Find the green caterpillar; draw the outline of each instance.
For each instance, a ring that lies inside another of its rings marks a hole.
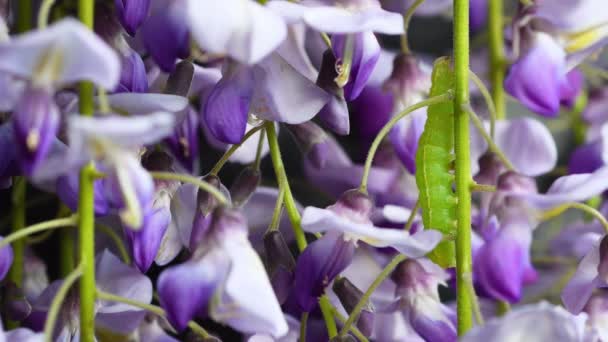
[[[419,202],[422,212],[424,226],[428,229],[435,229],[441,231],[448,239],[440,243],[428,256],[433,261],[443,267],[450,267],[455,266],[455,246],[454,239],[456,228],[456,211],[457,199],[453,189],[454,176],[451,170],[451,165],[454,159],[453,151],[454,143],[454,110],[452,101],[448,101],[429,106],[427,119],[423,133],[420,138],[416,158],[416,181],[419,191]],[[432,76],[431,97],[443,94],[454,87],[454,77],[449,58],[441,57],[435,61]]]

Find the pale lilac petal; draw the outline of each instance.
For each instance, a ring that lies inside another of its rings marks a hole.
[[[9,341],[30,342],[41,342],[45,341],[45,335],[42,333],[37,333],[26,328],[18,328],[5,332],[7,333],[1,332],[0,333],[0,341]],[[2,339],[6,338],[6,340]]]
[[[191,29],[191,33],[194,39],[204,51],[215,53],[225,53],[236,60],[246,64],[255,64],[275,50],[286,37],[287,31],[285,22],[278,14],[251,0],[228,0],[220,2],[211,1],[187,0],[188,12],[187,19]]]
[[[314,82],[317,77],[317,71],[312,64],[305,47],[306,26],[302,23],[294,25],[289,25],[287,39],[281,44],[276,52],[301,74],[308,79]],[[270,3],[284,3],[286,2],[274,1]]]
[[[224,290],[226,305],[224,309],[221,304],[211,315],[218,314],[218,320],[227,324],[239,331],[247,333],[266,333],[279,338],[288,332],[288,326],[260,258],[250,245],[246,235],[241,236],[234,236],[223,243],[224,250],[228,255],[231,262],[230,272],[227,277]],[[223,310],[234,313],[236,308],[236,315],[222,315]],[[245,289],[242,284],[248,284]]]
[[[70,144],[70,152],[77,156],[87,152],[89,139],[104,139],[118,145],[125,147],[137,147],[157,142],[172,133],[175,123],[175,119],[173,114],[158,112],[147,115],[130,117],[116,116],[93,117],[71,116],[68,122],[68,133]]]
[[[97,287],[104,291],[144,303],[151,303],[153,290],[151,281],[145,276],[135,269],[124,264],[115,256],[106,250],[97,258],[96,267],[96,275]],[[141,311],[143,310],[126,304],[108,301],[109,302],[101,301],[97,310],[98,313],[118,313],[128,311]]]
[[[585,257],[581,260],[575,273],[563,290],[561,297],[565,307],[571,312],[575,314],[580,313],[591,296],[592,292],[596,289],[601,282],[598,277],[598,267],[600,260],[599,243],[593,247]]]
[[[118,83],[120,75],[120,62],[116,53],[100,38],[85,26],[75,19],[66,18],[50,26],[46,29],[29,32],[16,37],[12,40],[0,44],[0,70],[22,77],[34,80],[43,84],[58,85],[70,84],[82,80],[88,80],[109,90],[113,89]],[[58,62],[60,68],[55,70],[45,70],[45,75],[41,74],[41,65],[53,58],[59,58]]]
[[[335,231],[352,235],[371,245],[378,247],[393,247],[409,257],[420,257],[426,254],[434,248],[441,239],[442,234],[435,230],[422,231],[410,236],[409,233],[399,229],[381,228],[376,227],[371,224],[357,223],[338,215],[330,210],[311,207],[306,207],[302,215],[302,227],[305,231],[313,233],[327,231]]]
[[[260,132],[259,131],[255,133],[246,141],[230,156],[229,161],[241,164],[247,164],[251,163],[255,160],[260,136]],[[266,156],[269,151],[269,146],[267,140],[268,139],[264,139],[262,146],[261,153],[262,158]],[[247,131],[255,127],[247,123]],[[277,123],[275,126],[278,132],[279,126]],[[226,149],[230,148],[233,145],[227,145]]]
[[[563,203],[581,201],[585,200],[600,194],[608,188],[608,167],[603,167],[590,174],[577,174],[560,177],[556,180],[545,194],[529,193],[506,193],[510,195],[523,198],[533,205],[540,208],[549,208]]]
[[[336,34],[356,33],[360,32],[369,31],[387,34],[398,35],[403,33],[403,21],[400,14],[389,12],[377,7],[370,7],[360,10],[351,11],[345,8],[323,6],[307,8],[303,15],[304,21],[310,26],[319,31]]]
[[[173,224],[175,224],[180,240],[184,247],[189,247],[194,218],[197,207],[197,203],[196,199],[199,188],[195,185],[190,183],[184,183],[178,188],[172,198],[171,205],[171,209]]]
[[[247,219],[249,231],[249,238],[253,246],[261,249],[263,236],[265,232],[270,224],[271,219],[279,192],[278,188],[272,188],[263,186],[259,186],[243,207],[242,210]],[[279,225],[279,228],[286,241],[289,242],[293,240],[293,231],[286,212],[283,211]],[[297,202],[297,207],[301,208]]]
[[[277,53],[271,55],[253,68],[253,74],[255,85],[249,111],[253,114],[265,120],[283,122],[291,124],[297,124],[311,120],[328,101],[330,96],[313,82],[302,75]]]
[[[391,131],[389,137],[397,155],[406,168],[411,174],[415,174],[416,168],[416,154],[418,147],[418,141],[423,132],[427,117],[426,110],[417,110],[398,122],[398,123]]]
[[[157,265],[162,266],[166,265],[177,257],[177,256],[181,251],[183,247],[179,232],[174,221],[170,221],[168,228],[164,235],[162,240],[157,254],[154,260]]]
[[[590,28],[604,24],[608,19],[604,9],[605,4],[601,1],[593,0],[571,0],[567,2],[559,2],[539,1],[536,5],[534,13],[534,17],[542,18],[554,25],[560,30],[570,32],[583,31]]]
[[[496,136],[495,141],[498,146],[504,153],[508,160],[512,162],[516,170],[520,173],[529,176],[536,176],[541,175],[550,171],[556,166],[557,160],[557,148],[553,137],[545,125],[538,121],[532,118],[518,118],[507,121],[499,121],[496,127]]]
[[[165,94],[145,93],[121,93],[119,94],[113,94],[108,96],[108,101],[111,107],[117,111],[124,112],[135,115],[136,114],[147,114],[155,112],[162,112],[177,113],[183,111],[188,106],[188,99],[181,96]]]
[[[438,16],[444,13],[453,6],[453,0],[426,0],[416,9],[415,16]],[[414,4],[415,0],[380,0],[382,7],[387,10],[401,14],[405,13],[407,9]]]
[[[510,341],[584,341],[583,336],[585,317],[572,315],[559,306],[554,306],[545,302],[537,304],[533,304],[514,309],[505,315],[488,321],[482,326],[475,327],[462,338],[462,342]]]

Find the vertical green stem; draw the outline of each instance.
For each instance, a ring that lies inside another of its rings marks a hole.
[[[24,177],[15,177],[13,186],[12,199],[13,210],[12,215],[12,232],[14,233],[22,229],[26,226],[26,211],[25,198],[27,183]],[[24,254],[25,244],[25,240],[18,240],[13,242],[12,246],[14,257],[13,263],[8,276],[11,281],[18,287],[21,288],[23,279]]]
[[[455,169],[456,191],[458,200],[457,213],[457,236],[456,240],[457,276],[457,298],[458,332],[460,336],[465,333],[473,326],[472,303],[474,295],[471,290],[472,259],[471,254],[471,196],[470,187],[472,183],[470,165],[469,117],[465,109],[469,99],[469,0],[454,0],[454,51],[455,93],[454,103],[455,115]]]
[[[95,329],[94,318],[95,293],[96,289],[95,280],[94,230],[94,189],[93,185],[95,168],[91,161],[81,169],[80,176],[79,199],[78,207],[79,219],[79,232],[80,260],[82,267],[82,277],[80,283],[80,333],[82,342],[93,342]],[[94,112],[94,103],[93,99],[94,91],[94,85],[90,82],[82,82],[79,87],[80,93],[79,95],[80,113],[87,116],[92,116]],[[95,0],[79,0],[78,14],[80,19],[88,28],[93,29],[94,7]]]
[[[505,59],[504,44],[503,21],[503,0],[489,0],[488,13],[489,49],[489,59],[492,97],[496,108],[496,119],[504,119],[506,114],[505,99],[505,94],[503,85],[505,74]]]
[[[17,2],[18,6],[17,10],[16,27],[16,33],[23,33],[31,29],[32,25],[33,9],[32,4],[32,0],[20,0]]]
[[[265,123],[265,128],[269,146],[271,158],[280,191],[283,192],[285,208],[294,230],[294,233],[299,251],[303,251],[307,245],[305,235],[301,227],[301,218],[296,205],[290,188],[282,159],[275,127],[273,122],[269,121]],[[325,295],[319,299],[319,305],[326,324],[327,329],[330,339],[337,335],[337,329],[335,321],[331,312],[331,304]]]

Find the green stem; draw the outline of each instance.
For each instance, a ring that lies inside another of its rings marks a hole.
[[[486,131],[484,126],[481,120],[472,109],[468,103],[463,106],[463,111],[467,113],[470,117],[472,119],[473,123],[478,131],[482,136],[488,145],[489,150],[493,152],[501,161],[508,170],[515,170],[514,166],[502,151],[496,144],[490,135]]]
[[[90,162],[80,170],[79,193],[79,198],[78,202],[80,262],[82,266],[82,277],[80,283],[80,336],[82,342],[94,342],[95,324],[94,320],[95,314],[95,242],[94,229],[95,225],[94,208],[94,178],[95,168],[94,163]],[[82,116],[94,116],[94,86],[92,82],[84,81],[79,84],[79,110]],[[81,22],[91,30],[93,30],[95,0],[78,0],[78,16]]]
[[[254,169],[259,171],[262,158],[262,152],[264,144],[265,138],[265,130],[262,130],[259,135],[259,139],[256,151],[256,157],[254,161],[253,166]]]
[[[154,314],[161,317],[166,317],[166,312],[162,308],[158,306],[137,301],[110,293],[109,293],[97,288],[96,291],[96,297],[101,300],[111,301],[116,302],[127,304],[145,310]],[[203,338],[210,338],[211,336],[206,330],[194,321],[188,321],[188,327]]]
[[[569,209],[578,209],[590,215],[598,220],[608,234],[608,222],[600,212],[594,208],[582,203],[574,202],[569,202],[550,209],[543,213],[541,219],[546,220],[557,216]]]
[[[38,29],[43,29],[47,27],[49,19],[49,16],[51,9],[55,2],[55,0],[43,0],[41,4],[39,9],[37,21],[37,25]]]
[[[80,183],[78,209],[78,216],[80,256],[80,260],[83,272],[80,284],[80,323],[81,341],[86,342],[94,342],[95,323],[94,321],[95,313],[95,289],[96,285],[95,278],[95,233],[94,229],[95,225],[94,210],[94,176],[95,168],[92,162],[90,162],[83,167],[80,173]]]
[[[284,200],[287,213],[293,228],[296,241],[299,250],[302,251],[306,248],[307,244],[304,232],[301,227],[301,219],[293,198],[282,159],[279,145],[274,123],[269,121],[265,123],[266,131],[272,162],[276,176],[280,191],[284,192]]]
[[[322,295],[319,299],[319,303],[321,310],[322,315],[327,327],[328,335],[330,340],[338,335],[338,332],[332,312],[332,306],[330,301],[327,295]]]
[[[300,325],[300,332],[299,341],[302,342],[306,342],[306,336],[307,324],[309,313],[307,312],[303,312],[301,316]]]
[[[33,11],[32,0],[20,0],[16,3],[18,4],[17,12],[16,25],[16,29],[17,33],[22,33],[26,32],[30,30],[32,26],[32,15]]]
[[[77,221],[77,215],[72,215],[72,216],[64,218],[55,219],[43,222],[26,227],[7,236],[2,240],[0,242],[0,248],[4,247],[12,242],[20,240],[30,235],[47,230],[51,229],[55,229],[75,225]]]
[[[508,312],[509,312],[510,308],[510,306],[508,302],[504,301],[498,301],[496,304],[496,312],[497,316],[502,316]]]
[[[268,228],[268,232],[276,230],[278,230],[280,222],[280,220],[283,208],[285,191],[283,190],[279,190],[279,194],[277,199],[276,202],[272,217],[271,222]]]
[[[361,342],[367,342],[369,341],[365,335],[355,326],[354,325],[350,327],[350,332]],[[334,316],[339,321],[343,324],[346,322],[347,318],[340,314],[336,308],[332,306],[332,312]]]
[[[503,23],[503,0],[489,0],[488,13],[489,49],[489,54],[490,76],[492,87],[492,96],[496,109],[496,119],[504,119],[506,115],[505,94],[503,85],[505,74],[505,61]]]
[[[25,200],[27,185],[25,178],[21,177],[15,177],[12,193],[12,204],[13,208],[12,217],[12,234],[6,237],[0,242],[0,246],[6,245],[11,242],[10,237],[16,235],[23,234],[26,223],[26,213]],[[19,239],[15,239],[12,245],[13,253],[13,262],[7,278],[14,283],[17,287],[21,288],[23,280],[24,253],[25,247],[25,241]]]
[[[420,203],[419,199],[418,199],[415,204],[405,225],[404,228],[405,231],[410,231],[411,228],[413,224],[420,205]]]
[[[268,121],[264,124],[269,145],[270,153],[272,162],[276,176],[280,191],[284,192],[284,204],[293,229],[297,245],[300,252],[306,248],[307,244],[306,238],[301,226],[301,218],[291,191],[282,159],[275,127],[273,122]],[[337,330],[335,322],[331,314],[331,304],[326,296],[322,296],[319,301],[319,305],[325,321],[329,337],[332,338],[336,336]]]
[[[401,52],[406,55],[411,53],[408,41],[408,35],[407,37],[409,25],[414,14],[416,10],[425,0],[416,0],[416,2],[409,7],[403,16],[403,22],[404,32],[401,36]]]
[[[207,192],[213,196],[223,205],[229,205],[228,201],[226,198],[218,189],[207,182],[195,177],[185,174],[181,174],[170,172],[149,172],[152,177],[156,179],[169,180],[175,180],[196,185],[201,189]]]
[[[79,264],[65,279],[59,289],[52,301],[49,309],[44,327],[44,334],[46,342],[53,342],[53,330],[55,326],[59,313],[61,306],[65,299],[71,287],[82,274],[83,272],[83,265]]]
[[[60,243],[60,276],[65,277],[73,271],[75,264],[75,259],[74,236],[73,232],[71,228],[64,228],[59,231]]]
[[[345,336],[348,331],[353,324],[358,318],[361,311],[366,304],[369,300],[372,294],[377,288],[393,271],[399,264],[407,258],[404,254],[399,254],[392,259],[385,267],[372,283],[370,286],[353,309],[344,325],[340,331],[339,336]]]
[[[211,175],[217,175],[222,168],[236,150],[238,150],[242,145],[245,142],[252,136],[263,128],[263,124],[259,126],[255,127],[248,131],[244,136],[241,141],[237,144],[232,145],[224,154],[220,159],[215,165],[209,173]]]
[[[471,184],[471,191],[474,192],[496,192],[496,186],[487,184],[472,183],[474,184]]]
[[[367,194],[367,187],[368,179],[374,156],[380,144],[393,127],[395,126],[397,122],[410,113],[418,109],[428,106],[450,100],[453,98],[451,91],[447,93],[430,98],[408,107],[396,115],[392,117],[390,121],[383,127],[375,138],[371,145],[365,162],[364,169],[359,190]]]
[[[463,336],[473,325],[473,302],[475,295],[472,291],[471,220],[471,195],[470,186],[472,182],[470,165],[469,116],[463,106],[469,102],[469,0],[454,0],[454,60],[455,82],[454,114],[455,146],[455,174],[456,194],[458,199],[457,212],[456,260],[458,333]]]
[[[487,107],[489,112],[490,122],[490,136],[493,137],[495,136],[495,124],[497,115],[497,110],[491,95],[480,78],[470,70],[470,76],[473,81],[474,82],[484,98]]]

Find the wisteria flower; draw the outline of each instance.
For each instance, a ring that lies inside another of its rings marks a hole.
[[[82,24],[75,20],[68,18],[54,24],[43,30],[35,31],[20,35],[9,41],[0,44],[0,70],[20,78],[27,79],[28,83],[16,105],[13,116],[14,133],[17,142],[18,154],[21,167],[26,174],[31,175],[48,154],[59,127],[60,119],[59,111],[53,99],[54,91],[64,86],[83,80],[91,81],[106,89],[112,89],[118,84],[120,72],[120,63],[115,52]]]

